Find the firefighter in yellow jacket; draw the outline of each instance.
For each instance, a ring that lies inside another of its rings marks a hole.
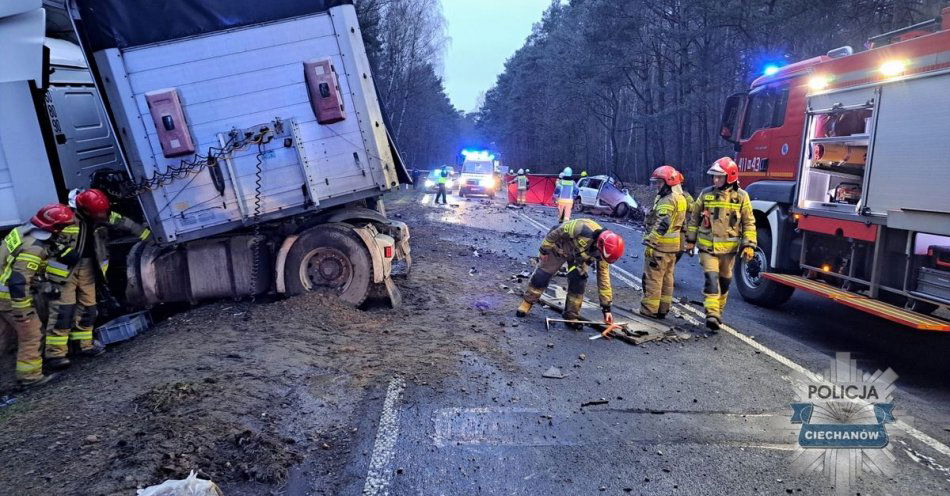
[[[651,182],[657,186],[658,190],[654,205],[646,221],[646,229],[644,259],[643,288],[644,293],[641,302],[640,313],[648,317],[664,319],[672,306],[675,264],[682,249],[682,231],[686,220],[688,205],[681,186],[684,176],[671,166],[665,165],[656,169],[651,176]]]
[[[30,222],[14,229],[6,235],[0,248],[0,324],[10,327],[15,331],[18,342],[15,372],[18,383],[24,387],[33,387],[47,382],[51,377],[43,374],[43,362],[41,354],[42,326],[36,311],[33,295],[45,273],[49,274],[45,290],[49,294],[55,295],[59,285],[64,282],[67,274],[63,265],[52,271],[47,270],[47,264],[56,264],[53,258],[65,248],[58,241],[58,233],[73,222],[75,216],[66,205],[50,204],[40,209]]]
[[[68,367],[70,363],[67,357],[69,343],[73,342],[79,353],[88,356],[95,356],[104,352],[104,346],[93,341],[93,330],[98,313],[96,291],[97,277],[105,278],[108,268],[108,230],[115,230],[131,234],[142,240],[150,239],[151,231],[111,210],[108,198],[101,190],[89,189],[84,191],[74,190],[70,195],[70,205],[77,213],[77,222],[62,231],[69,241],[70,252],[59,261],[69,267],[69,275],[60,297],[50,304],[50,315],[47,323],[46,356],[48,366],[55,369]]]
[[[687,250],[699,246],[700,260],[705,276],[704,293],[704,306],[706,314],[706,326],[713,330],[718,330],[722,322],[722,314],[726,304],[736,256],[739,251],[745,260],[753,259],[757,240],[755,222],[750,200],[748,193],[739,187],[739,173],[737,164],[730,158],[724,157],[715,162],[706,173],[713,176],[714,185],[701,191],[691,208],[687,232]]]
[[[622,237],[604,228],[591,219],[578,219],[572,221],[568,221],[550,230],[542,242],[540,249],[540,261],[531,278],[523,300],[517,311],[518,317],[524,317],[538,300],[554,276],[563,265],[567,263],[568,289],[563,316],[567,320],[575,320],[580,318],[580,312],[586,287],[589,265],[596,264],[596,271],[601,309],[606,323],[613,323],[611,310],[612,294],[609,272],[609,265],[615,262],[622,256],[624,249],[624,241]]]

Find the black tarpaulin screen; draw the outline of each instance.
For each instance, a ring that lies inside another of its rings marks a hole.
[[[191,36],[241,26],[327,11],[331,7],[346,4],[353,4],[351,0],[74,0],[79,9],[83,31],[92,52],[108,48],[124,48]]]

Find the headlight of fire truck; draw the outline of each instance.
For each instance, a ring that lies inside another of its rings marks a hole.
[[[492,177],[485,177],[480,180],[480,184],[482,187],[489,188],[494,188],[496,183],[495,179]]]

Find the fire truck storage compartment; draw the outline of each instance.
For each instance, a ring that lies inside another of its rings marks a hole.
[[[799,208],[824,210],[856,214],[863,196],[864,183],[876,95],[874,89],[861,89],[842,92],[828,93],[812,96],[809,100],[809,112],[805,148],[803,153],[802,176],[799,203]]]
[[[950,215],[950,102],[950,73],[945,73],[903,80],[885,84],[882,89],[874,138],[872,162],[867,183],[866,204],[872,214],[885,215],[889,211],[899,210],[932,212]]]
[[[140,45],[105,48],[93,52],[119,127],[134,178],[140,179],[186,165],[194,155],[166,158],[158,131],[165,126],[161,118],[154,123],[145,95],[164,88],[175,88],[199,159],[216,155],[215,166],[208,170],[203,167],[153,187],[139,197],[152,230],[160,243],[183,242],[376,195],[398,184],[396,163],[390,149],[354,7],[347,3],[320,13],[248,25]],[[341,102],[347,118],[330,126],[318,124],[311,103],[302,64],[315,59],[328,59],[337,71]],[[256,140],[263,126],[268,128],[262,140]],[[247,15],[268,14],[264,8]]]

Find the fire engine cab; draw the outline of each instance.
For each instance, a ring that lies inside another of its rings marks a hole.
[[[751,197],[757,225],[759,248],[752,261],[737,263],[735,278],[740,294],[748,301],[765,306],[776,306],[788,300],[797,288],[917,329],[950,331],[950,324],[934,311],[950,304],[950,54],[950,11],[947,7],[938,18],[869,39],[866,51],[855,53],[849,46],[831,50],[825,55],[770,70],[752,83],[751,90],[729,96],[724,109],[720,135],[735,146],[743,185]]]

